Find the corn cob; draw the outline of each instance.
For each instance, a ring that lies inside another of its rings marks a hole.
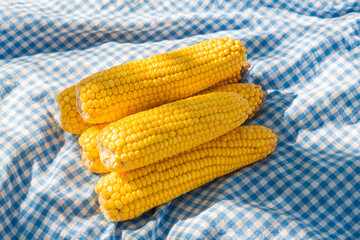
[[[101,124],[99,125],[95,125],[89,128],[81,134],[81,135],[78,141],[81,147],[83,148],[82,159],[85,166],[87,168],[91,171],[97,173],[104,173],[109,172],[100,160],[98,148],[97,143],[97,137],[102,129],[108,124]]]
[[[253,116],[258,109],[260,109],[260,106],[266,97],[266,93],[261,89],[261,86],[256,85],[252,84],[245,83],[241,84],[234,84],[212,88],[208,90],[201,92],[201,94],[205,94],[213,92],[224,92],[228,91],[229,92],[233,91],[241,95],[242,97],[247,99],[252,111],[253,111],[249,116]],[[84,147],[84,153],[83,158],[85,166],[89,169],[94,172],[109,172],[101,162],[98,154],[90,154],[94,157],[86,157],[88,151]],[[98,152],[97,143],[96,139],[101,129],[97,128],[90,128],[82,134],[79,140],[84,136],[89,139],[88,141],[88,145],[93,144],[92,148],[88,147],[92,151],[96,149],[96,152]],[[92,132],[91,136],[89,136],[89,132]]]
[[[76,107],[75,85],[66,89],[60,93],[57,98],[58,106],[61,115],[60,117],[61,123],[63,130],[71,133],[80,135],[81,134],[92,125],[84,121],[81,117]],[[241,82],[249,70],[250,64],[246,63],[241,69],[241,71],[237,71],[231,78],[224,80],[214,85],[214,86],[218,86],[227,85],[227,84]],[[67,114],[70,110],[71,109],[72,113],[71,114],[72,118]],[[66,106],[67,105],[70,105],[70,108]],[[66,107],[68,111],[65,111],[65,108]],[[65,98],[67,102],[64,101],[64,97]],[[89,159],[86,156],[85,159]]]
[[[128,116],[106,126],[99,135],[98,140],[98,145],[100,154],[100,158],[106,168],[111,171],[126,171],[144,166],[187,150],[195,146],[211,140],[241,125],[248,117],[251,112],[250,108],[246,99],[235,93],[218,92],[193,97],[162,105],[162,106]]]
[[[77,84],[76,89],[77,106],[80,114],[85,121],[94,124],[108,122],[112,122],[134,113],[177,100],[188,97],[217,83],[233,76],[233,74],[240,70],[244,64],[246,59],[245,50],[240,41],[227,38],[218,38],[199,43],[182,49],[162,54],[155,55],[149,58],[130,62],[99,72],[87,77]]]
[[[267,95],[265,91],[262,90],[261,86],[249,83],[236,83],[238,84],[234,84],[219,86],[217,87],[215,86],[205,90],[199,93],[199,95],[214,92],[235,92],[239,94],[243,98],[247,99],[252,112],[249,116],[249,120],[250,119],[260,110],[262,104],[265,100]]]
[[[71,87],[67,88],[58,94],[56,100],[60,114],[60,120],[62,128],[66,131],[73,134],[80,134],[92,125],[88,123],[83,120],[78,112],[76,105],[75,89],[75,85]]]
[[[113,172],[106,175],[98,181],[95,187],[95,191],[98,195],[98,199],[101,211],[107,220],[116,222],[128,220],[138,216],[154,207],[158,206],[213,180],[218,177],[227,174],[247,165],[264,158],[272,152],[276,148],[277,136],[269,129],[262,126],[242,126],[231,131],[226,134],[178,155],[174,157],[171,157],[141,168],[126,172],[120,173]]]

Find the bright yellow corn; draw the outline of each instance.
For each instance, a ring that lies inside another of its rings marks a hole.
[[[92,125],[84,121],[81,117],[76,107],[75,86],[72,86],[59,93],[57,100],[58,106],[61,116],[60,118],[62,126],[64,130],[73,134],[81,134]],[[250,65],[247,62],[241,69],[241,71],[237,71],[231,78],[224,80],[210,87],[211,88],[217,86],[221,86],[233,83],[241,82],[243,78],[247,73]],[[72,112],[69,116],[69,112],[72,111]],[[68,111],[64,110],[67,109]]]
[[[92,125],[88,123],[83,120],[80,115],[77,109],[76,104],[75,90],[75,86],[71,87],[67,88],[58,94],[56,100],[60,114],[60,120],[63,130],[73,134],[80,134]]]
[[[216,87],[205,91],[201,92],[201,94],[206,94],[212,92],[235,92],[239,94],[244,98],[247,98],[249,104],[252,111],[251,116],[252,116],[259,110],[262,103],[266,98],[266,94],[261,88],[261,86],[245,83],[239,84],[234,84]],[[85,158],[86,162],[84,161],[85,166],[94,172],[109,172],[101,162],[99,155],[94,153],[90,157]],[[87,144],[93,143],[92,148],[87,147],[92,150],[95,149],[98,153],[97,142],[97,137],[100,132],[98,127],[95,128],[90,128],[85,132],[81,136],[79,140],[84,136],[89,139]],[[88,152],[84,147],[84,153]],[[89,132],[92,132],[91,136],[89,136]]]
[[[101,211],[107,220],[116,222],[123,221],[139,216],[146,211],[169,201],[217,178],[264,158],[274,151],[278,137],[268,128],[261,126],[243,126],[233,130],[226,134],[206,143],[173,157],[168,158],[144,167],[130,171],[121,173],[112,172],[99,180],[95,187]]]
[[[78,109],[83,119],[87,122],[95,124],[97,123],[112,122],[134,113],[177,100],[188,97],[221,81],[229,78],[242,68],[246,60],[245,49],[239,40],[224,38],[218,38],[202,42],[182,49],[162,54],[155,55],[149,58],[130,62],[96,73],[82,80],[76,87],[76,93],[78,104]]]
[[[105,127],[100,133],[98,139],[98,145],[100,154],[100,158],[106,168],[112,171],[126,171],[145,166],[165,158],[172,156],[215,138],[226,133],[239,126],[246,120],[251,112],[248,101],[237,94],[233,92],[218,92],[188,98],[163,105],[159,107],[137,113],[121,119]]]
[[[222,81],[215,84],[209,88],[207,89],[212,89],[220,86],[232,84],[239,83],[241,83],[248,73],[250,68],[250,65],[247,61],[240,70],[236,71],[233,76],[227,79]]]
[[[85,166],[87,168],[91,171],[97,173],[104,173],[109,172],[100,160],[97,141],[97,137],[102,129],[108,124],[101,124],[99,125],[95,125],[89,128],[81,134],[78,141],[81,147],[83,148],[82,159]]]
[[[262,104],[265,100],[267,95],[265,91],[262,90],[261,86],[249,83],[236,83],[238,84],[233,84],[220,86],[216,87],[212,87],[203,91],[199,93],[199,95],[214,92],[236,92],[242,97],[248,100],[249,105],[252,111],[253,112],[249,115],[249,119],[253,117],[260,109]]]

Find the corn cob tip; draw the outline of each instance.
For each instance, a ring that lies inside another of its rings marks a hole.
[[[266,91],[262,90],[260,90],[260,100],[261,102],[257,105],[255,106],[251,115],[249,115],[249,119],[250,119],[261,110],[261,108],[264,101],[265,103],[266,97],[267,99],[267,95]]]
[[[75,85],[71,87],[67,88],[60,92],[56,98],[57,107],[60,113],[60,123],[63,130],[72,134],[79,135],[92,125],[83,120],[78,112],[76,104]]]
[[[250,72],[250,69],[251,65],[247,62],[245,62],[245,63],[242,67],[240,71],[240,75],[242,79],[242,83],[245,80]]]
[[[250,65],[247,61],[242,68],[238,70],[236,70],[230,78],[223,80],[217,83],[210,87],[211,89],[225,85],[233,84],[236,83],[240,83],[244,81],[247,77],[249,72],[250,66]]]
[[[104,173],[109,172],[105,167],[100,160],[98,146],[97,137],[102,129],[108,124],[101,124],[99,125],[95,125],[89,128],[81,134],[81,135],[78,140],[79,144],[82,148],[83,149],[82,158],[85,167],[89,169],[91,171],[95,173]]]
[[[95,159],[90,159],[86,153],[84,151],[81,156],[81,158],[85,167],[89,170],[94,173],[108,173],[109,171],[109,170],[105,168],[105,167],[102,163],[99,158]]]
[[[216,92],[234,92],[238,94],[242,97],[247,100],[251,109],[251,114],[249,114],[248,119],[251,119],[260,109],[262,105],[262,104],[265,100],[267,95],[260,85],[256,85],[251,83],[236,83],[232,84],[218,86],[215,86],[205,90],[197,94],[198,95],[206,94]]]

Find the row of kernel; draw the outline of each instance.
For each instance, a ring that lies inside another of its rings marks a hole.
[[[124,186],[120,191],[111,194],[111,191],[105,195],[112,195],[110,201],[119,200],[123,201],[122,202],[124,206],[130,203],[139,198],[142,198],[147,196],[169,188],[175,185],[181,184],[190,180],[196,178],[196,176],[203,176],[209,172],[203,169],[191,171],[184,172],[184,168],[178,168],[177,172],[180,174],[175,176],[167,181],[164,176],[162,181],[160,177],[156,182],[154,178],[152,182],[148,185],[137,188],[134,190],[130,189],[131,185],[127,190]],[[111,207],[114,204],[109,204],[111,209]],[[109,190],[110,185],[109,187],[104,190]],[[174,173],[175,175],[176,171],[175,169]]]
[[[136,75],[136,77],[139,77],[139,79],[134,79],[135,76],[118,79],[100,82],[99,81],[98,86],[93,86],[93,90],[97,92],[106,88],[108,88],[122,84],[134,82],[134,80],[138,80],[143,79],[141,78],[146,78],[150,79],[151,78],[150,73],[144,73],[143,77],[141,74]],[[205,70],[209,68],[207,66],[213,65],[215,64],[216,66],[219,65],[219,61],[223,64],[225,63],[226,66],[218,66],[223,69],[228,69],[229,67],[233,67],[239,63],[239,62],[244,59],[236,57],[233,59],[229,56],[225,57],[210,62],[203,66],[195,66],[195,69],[199,69]],[[188,76],[189,75],[195,71],[193,70],[185,71],[185,75],[189,72]],[[115,79],[115,76],[119,78],[120,78],[120,74],[118,75],[113,76]],[[237,57],[238,54],[233,55]],[[197,70],[196,70],[195,72],[201,72]],[[104,80],[102,79],[100,78],[100,80]],[[134,78],[133,80],[130,79]],[[231,62],[226,62],[229,61]]]
[[[143,76],[137,75],[139,79],[133,77],[121,78],[123,79],[116,78],[115,80],[101,81],[101,79],[95,84],[91,85],[91,88],[86,89],[86,94],[84,93],[80,95],[80,97],[84,103],[88,99],[92,100],[96,98],[99,99],[104,97],[108,95],[130,91],[136,90],[142,87],[154,86],[156,86],[162,81],[165,83],[171,81],[175,81],[183,77],[180,76],[184,75],[184,78],[201,73],[201,72],[205,72],[211,67],[198,67],[198,66],[193,69],[188,71],[178,73],[175,69],[174,73],[170,72],[170,75],[160,78],[155,79],[157,76],[152,77],[149,75],[144,74]],[[235,71],[237,70],[236,63],[239,63],[239,60],[234,60],[235,62],[228,63],[222,68],[220,67],[221,71],[225,71],[230,68]],[[139,80],[144,78],[144,82],[134,82]],[[220,71],[220,70],[214,69],[215,74]],[[222,76],[222,73],[219,75]]]

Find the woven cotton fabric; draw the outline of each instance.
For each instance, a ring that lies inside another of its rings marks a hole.
[[[360,239],[360,4],[358,0],[314,1],[258,0],[228,1],[196,0],[168,1],[140,0],[136,1],[90,0],[58,1],[41,0],[33,1],[10,0],[0,2],[0,239],[233,239]],[[102,175],[92,173],[83,166],[77,136],[64,132],[59,125],[59,114],[55,100],[59,92],[95,72],[129,61],[173,50],[219,36],[225,36],[241,40],[247,51],[248,61],[252,67],[246,81],[261,85],[268,95],[260,112],[245,124],[269,126],[280,138],[275,152],[265,159],[214,181],[147,212],[138,218],[121,223],[107,222],[100,212],[93,186]]]

